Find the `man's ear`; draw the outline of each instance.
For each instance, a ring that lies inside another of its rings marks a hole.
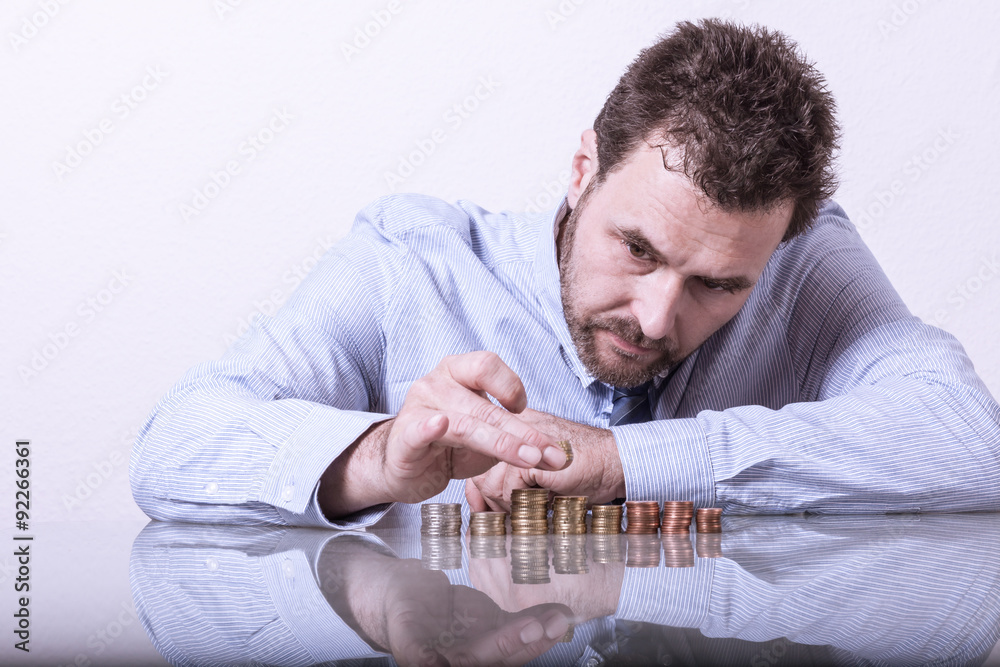
[[[580,147],[573,157],[571,167],[571,174],[568,191],[567,202],[570,209],[574,209],[581,195],[596,174],[598,165],[597,154],[596,134],[591,128],[582,133]]]

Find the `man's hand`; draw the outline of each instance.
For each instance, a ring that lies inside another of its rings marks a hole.
[[[466,497],[473,511],[509,511],[511,491],[516,488],[540,487],[550,489],[561,495],[587,495],[592,503],[605,503],[625,495],[624,475],[620,457],[611,431],[568,421],[546,413],[526,409],[518,415],[521,421],[549,435],[555,440],[569,440],[574,456],[571,464],[564,470],[551,471],[535,468],[525,469],[500,463],[485,473],[468,480],[466,486]]]
[[[451,479],[467,478],[484,472],[500,462],[510,467],[560,469],[566,465],[565,455],[552,437],[519,417],[527,404],[525,389],[517,375],[495,354],[483,351],[447,357],[430,373],[413,383],[397,416],[372,428],[331,464],[323,476],[320,487],[320,504],[327,516],[340,516],[384,502],[420,502],[441,492]],[[486,397],[491,394],[503,407],[497,406]]]

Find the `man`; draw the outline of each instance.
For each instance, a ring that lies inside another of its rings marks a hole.
[[[955,339],[911,316],[839,207],[826,201],[834,189],[831,162],[837,139],[834,104],[819,75],[779,33],[708,21],[684,24],[638,57],[615,88],[573,158],[569,191],[561,209],[539,217],[489,213],[467,202],[450,205],[428,197],[405,195],[380,199],[360,214],[350,234],[329,253],[276,317],[262,320],[220,360],[196,367],[162,399],[139,435],[130,470],[135,500],[154,519],[337,526],[370,525],[395,502],[458,501],[464,493],[472,509],[506,508],[512,488],[536,485],[606,503],[618,498],[696,501],[735,512],[967,510],[1000,507],[1000,410]],[[572,462],[556,443],[572,442]]]

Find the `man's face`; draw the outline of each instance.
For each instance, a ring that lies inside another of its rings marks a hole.
[[[560,233],[558,246],[562,301],[568,327],[582,362],[593,376],[611,385],[629,387],[644,383],[687,357],[740,310],[783,236],[793,209],[790,202],[761,213],[728,213],[710,205],[685,175],[665,170],[660,149],[643,145],[598,187],[586,190],[596,169],[596,157],[590,161],[578,159],[588,146],[585,132],[584,146],[574,160],[574,175],[583,193],[575,203],[571,185],[570,203],[576,205]]]

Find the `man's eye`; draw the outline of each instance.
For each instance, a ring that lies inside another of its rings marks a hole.
[[[627,249],[631,256],[637,259],[646,259],[648,255],[645,249],[638,245],[634,243],[627,241],[623,241]]]
[[[712,281],[711,280],[703,279],[703,283],[708,290],[715,292],[722,292],[727,291],[732,292],[732,289],[728,288],[723,284]]]

